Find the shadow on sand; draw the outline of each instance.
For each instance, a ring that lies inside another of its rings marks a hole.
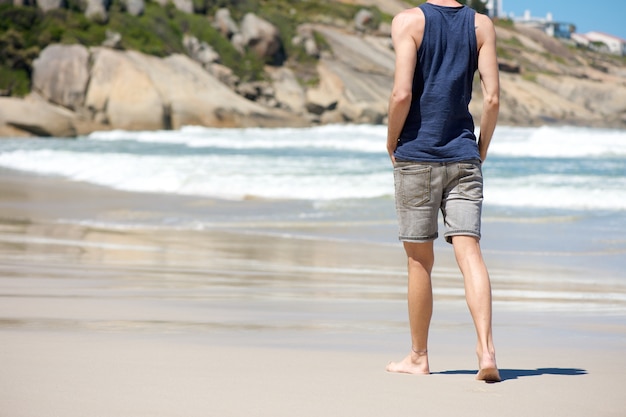
[[[548,375],[555,375],[574,376],[587,374],[587,370],[576,368],[539,368],[535,369],[500,369],[499,371],[502,381],[517,379],[521,377]],[[468,374],[475,375],[478,370],[449,370],[451,371],[433,372],[433,374],[448,375]]]

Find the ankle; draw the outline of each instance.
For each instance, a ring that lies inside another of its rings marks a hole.
[[[428,350],[426,349],[421,350],[415,349],[412,345],[411,349],[414,355],[419,356],[425,356],[428,354]]]
[[[476,352],[479,358],[486,356],[490,357],[495,358],[496,354],[495,349],[492,345],[486,346],[485,347],[478,345],[476,349]]]

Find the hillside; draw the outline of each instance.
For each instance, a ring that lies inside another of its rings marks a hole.
[[[540,31],[522,26],[515,27],[500,23],[497,27],[499,60],[501,65],[502,101],[502,122],[509,124],[569,124],[573,125],[626,128],[626,59],[579,49],[547,36]]]
[[[300,126],[324,123],[384,123],[393,73],[393,55],[389,35],[389,24],[394,13],[422,1],[404,2],[393,0],[314,1],[223,1],[229,8],[218,8],[215,2],[142,3],[142,12],[133,15],[130,0],[114,0],[106,11],[106,17],[88,18],[78,5],[44,11],[35,7],[0,6],[0,96],[0,136],[73,136],[104,129],[174,129],[187,124],[225,127],[240,126]],[[626,59],[574,48],[539,31],[498,20],[497,29],[502,88],[500,124],[511,125],[561,124],[626,128]],[[471,110],[477,119],[480,115],[480,88],[476,88]]]

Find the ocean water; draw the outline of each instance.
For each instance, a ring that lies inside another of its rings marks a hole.
[[[250,201],[265,202],[265,208],[241,204],[241,209],[187,213],[149,220],[172,227],[214,227],[243,222],[256,226],[277,222],[300,225],[310,232],[314,229],[340,237],[349,234],[345,229],[336,229],[338,224],[359,224],[369,227],[368,236],[375,240],[394,240],[395,214],[393,206],[393,180],[390,162],[385,150],[386,127],[370,125],[331,125],[311,128],[245,129],[220,129],[189,127],[176,131],[120,131],[98,132],[75,139],[10,139],[0,141],[0,167],[91,183],[122,190],[217,198],[233,202]],[[558,248],[557,242],[564,239],[573,250],[623,250],[626,227],[626,130],[561,127],[524,128],[499,126],[496,130],[487,160],[483,166],[485,180],[484,227],[505,221],[517,241],[524,242],[539,252],[551,252]],[[509,235],[498,232],[493,238],[497,248],[511,246]]]
[[[113,227],[171,227],[183,229],[231,228],[248,232],[286,234],[300,238],[317,237],[341,240],[356,240],[397,245],[392,170],[385,148],[386,127],[365,125],[332,125],[297,129],[220,129],[186,127],[178,131],[127,132],[123,131],[98,132],[79,138],[6,139],[0,141],[0,167],[46,176],[66,178],[122,190],[178,196],[205,197],[218,200],[221,204],[154,209],[159,215],[97,219]],[[532,300],[534,306],[576,305],[582,299],[595,310],[626,311],[626,130],[561,127],[526,128],[498,126],[484,165],[485,191],[482,246],[487,259],[504,265],[498,273],[501,287],[496,295],[526,302]],[[550,265],[545,277],[508,275],[505,265],[509,261],[518,265]],[[93,219],[58,219],[62,222],[97,222]],[[450,248],[439,238],[439,248]],[[556,289],[545,288],[547,282],[556,285]]]
[[[336,125],[301,129],[219,129],[188,127],[175,131],[133,132],[123,131],[99,132],[74,140],[60,139],[0,140],[0,166],[39,174],[59,176],[125,190],[207,196],[234,200],[248,198],[321,201],[387,198],[392,197],[393,187],[389,161],[385,151],[385,127],[364,125],[344,126]],[[498,127],[484,169],[486,185],[485,205],[492,208],[505,207],[532,211],[536,209],[626,211],[626,131],[565,127],[520,128],[515,127]]]
[[[393,181],[385,148],[385,126],[334,125],[299,129],[219,129],[187,127],[177,131],[132,132],[124,131],[97,132],[74,140],[60,139],[0,140],[0,166],[30,172],[88,182],[122,190],[204,196],[235,200],[249,199],[296,200],[322,203],[393,198]],[[521,128],[517,127],[499,127],[494,136],[488,159],[484,164],[486,209],[497,212],[511,210],[529,214],[550,210],[563,212],[582,211],[604,211],[622,213],[626,210],[626,130],[617,130],[563,127]]]

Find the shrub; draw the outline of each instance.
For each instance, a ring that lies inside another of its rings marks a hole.
[[[30,77],[28,72],[24,70],[14,70],[1,66],[0,67],[0,90],[3,90],[14,96],[25,96],[30,90]]]

